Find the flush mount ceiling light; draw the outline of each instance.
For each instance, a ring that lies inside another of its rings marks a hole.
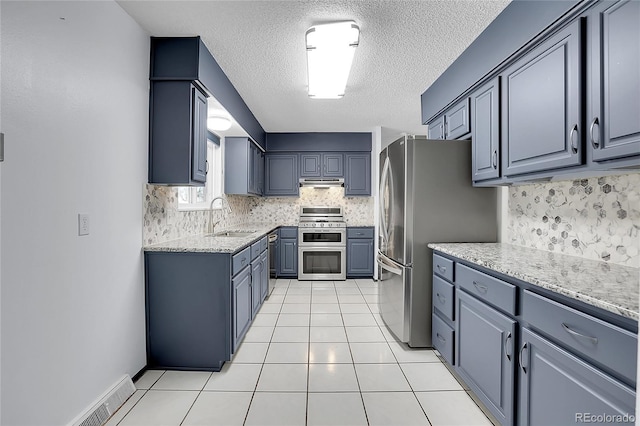
[[[228,130],[232,124],[230,119],[222,116],[209,116],[207,120],[207,129],[215,131],[221,131]]]
[[[312,26],[306,33],[306,44],[308,68],[308,80],[309,84],[308,91],[310,97],[321,99],[335,99],[343,97],[355,50],[359,42],[359,28],[354,21],[341,22]]]

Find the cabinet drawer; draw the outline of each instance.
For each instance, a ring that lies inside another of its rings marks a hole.
[[[454,287],[452,284],[448,283],[438,276],[434,275],[433,278],[433,306],[448,318],[453,321],[454,319]]]
[[[374,239],[374,229],[369,227],[351,227],[347,229],[347,239]]]
[[[516,309],[516,287],[513,285],[473,269],[461,264],[456,264],[456,283],[463,289],[479,298],[512,315],[515,315]]]
[[[251,247],[247,247],[232,257],[232,275],[236,275],[239,272],[244,268],[250,264],[251,258]]]
[[[552,338],[564,345],[621,375],[635,384],[636,380],[637,338],[635,334],[609,323],[526,290],[523,297],[522,318],[539,332]]]
[[[450,365],[454,365],[454,353],[453,349],[454,335],[454,330],[450,327],[436,315],[432,315],[432,339],[433,345],[440,353]]]
[[[249,246],[251,247],[251,260],[252,260],[256,258],[260,255],[261,251],[261,243],[262,242],[258,241]]]
[[[433,271],[439,275],[452,282],[454,282],[454,278],[453,274],[454,272],[454,263],[453,261],[440,256],[434,253],[433,260]]]
[[[265,235],[260,241],[260,253],[261,253],[267,249],[268,245],[268,239]]]
[[[280,228],[280,238],[285,239],[296,239],[297,237],[297,228],[295,227],[282,227],[284,228]]]

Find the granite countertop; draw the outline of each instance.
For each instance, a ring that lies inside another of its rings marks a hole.
[[[631,319],[638,320],[639,312],[640,269],[530,248],[500,243],[430,243],[428,247],[441,252],[506,275],[555,292]]]
[[[252,232],[251,235],[240,237],[222,237],[210,236],[206,234],[195,235],[150,245],[144,246],[143,250],[149,252],[197,252],[220,253],[233,253],[257,241],[278,227],[284,225],[275,223],[268,223],[254,224],[248,223],[241,226],[237,226],[227,229],[216,230],[215,234],[228,231]]]

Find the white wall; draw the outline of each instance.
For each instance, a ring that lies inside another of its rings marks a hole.
[[[1,297],[2,373],[1,381],[2,425],[62,425],[71,421],[126,373],[133,375],[145,366],[143,261],[141,251],[142,219],[142,189],[147,177],[149,36],[114,2],[16,2],[2,1],[2,123],[6,146],[6,160],[2,165],[2,293]],[[90,236],[77,237],[77,213],[90,214]]]

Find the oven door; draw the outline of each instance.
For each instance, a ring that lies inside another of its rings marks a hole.
[[[306,247],[299,245],[298,276],[298,280],[346,280],[346,247]]]

